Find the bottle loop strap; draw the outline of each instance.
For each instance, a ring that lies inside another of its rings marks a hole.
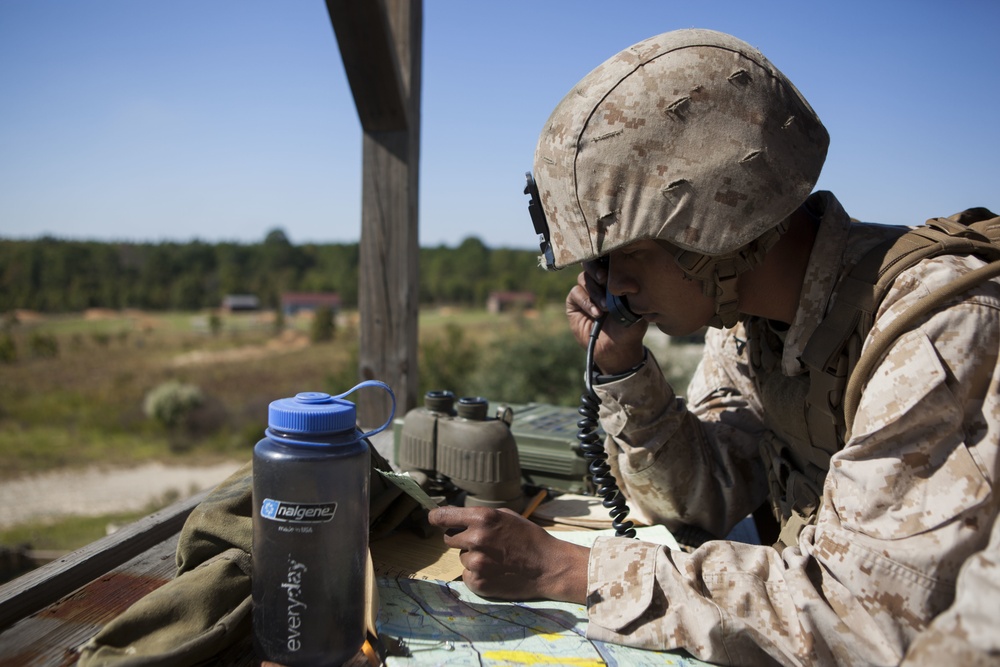
[[[385,390],[389,394],[392,405],[388,419],[383,425],[373,430],[363,434],[360,438],[368,438],[383,431],[391,424],[395,414],[396,406],[396,400],[393,392],[389,386],[383,382],[375,380],[368,380],[360,383],[346,392],[332,398],[341,399],[346,397],[360,389],[367,387],[379,387]]]

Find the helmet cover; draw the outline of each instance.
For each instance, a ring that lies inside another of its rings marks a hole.
[[[688,28],[649,38],[615,55],[583,78],[559,103],[543,129],[534,157],[534,178],[548,226],[555,268],[593,259],[637,240],[661,239],[685,250],[713,257],[735,252],[778,225],[807,198],[819,177],[829,142],[827,131],[795,86],[756,49],[728,34]]]

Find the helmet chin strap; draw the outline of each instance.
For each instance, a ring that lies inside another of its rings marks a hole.
[[[715,316],[710,320],[709,325],[715,328],[732,328],[738,321],[738,292],[737,285],[740,272],[736,267],[736,262],[728,258],[714,263],[714,270],[711,284],[708,280],[703,282],[703,290],[706,295],[715,297]]]
[[[710,256],[675,248],[674,257],[685,274],[689,277],[702,283],[703,293],[715,299],[715,316],[709,321],[708,325],[715,328],[730,328],[736,325],[739,319],[737,282],[740,275],[760,264],[768,251],[775,245],[782,234],[788,229],[790,219],[786,218],[781,223],[739,250],[724,255]]]

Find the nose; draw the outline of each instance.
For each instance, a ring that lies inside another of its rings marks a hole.
[[[611,319],[626,327],[630,326],[642,318],[637,314],[630,308],[628,297],[638,292],[638,284],[628,273],[620,269],[616,271],[609,269],[608,276],[606,306]]]
[[[621,267],[620,265],[616,267],[613,259],[610,259],[607,270],[608,274],[606,285],[606,292],[619,296],[625,296],[638,293],[639,287],[638,282]]]

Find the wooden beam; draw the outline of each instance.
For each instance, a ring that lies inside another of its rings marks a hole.
[[[418,208],[423,0],[327,0],[327,6],[348,74],[363,130],[362,226],[360,243],[359,310],[360,315],[359,378],[378,379],[390,385],[396,395],[397,416],[417,405],[418,371],[418,317],[419,279]],[[385,393],[369,391],[357,394],[358,422],[367,429],[382,424],[389,415],[390,403]]]
[[[363,143],[362,230],[359,250],[361,273],[359,283],[360,324],[359,373],[361,379],[382,379],[392,387],[397,397],[397,415],[417,406],[419,285],[418,207],[422,30],[422,0],[388,0],[386,6],[406,102],[408,128],[400,131],[364,131]],[[359,422],[369,427],[384,423],[391,405],[386,396],[378,392],[368,392],[367,399],[359,403]]]
[[[326,5],[337,40],[362,127],[366,132],[404,130],[408,127],[407,98],[396,52],[397,47],[383,0],[327,0]]]

